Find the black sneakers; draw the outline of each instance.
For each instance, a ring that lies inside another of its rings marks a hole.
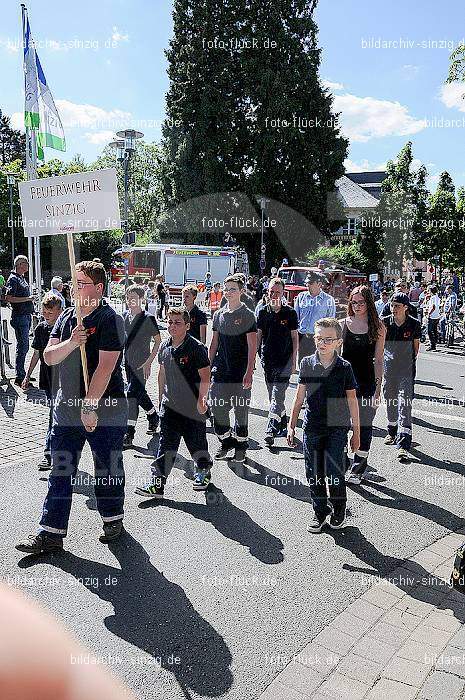
[[[103,524],[103,533],[99,537],[100,542],[104,543],[108,543],[113,541],[119,538],[124,530],[123,525],[123,520],[122,519],[115,521],[106,523],[105,521]]]
[[[331,514],[329,524],[331,529],[343,529],[346,525],[346,515],[345,510],[337,514],[334,512]]]
[[[139,486],[135,489],[135,493],[144,497],[151,498],[157,498],[161,499],[164,497],[164,493],[165,479],[161,477],[151,480],[153,481],[145,486]]]
[[[44,532],[35,535],[31,535],[17,544],[15,547],[18,551],[30,554],[36,554],[56,552],[63,550],[63,537],[53,537]]]
[[[246,460],[246,448],[237,446],[234,453],[233,461],[240,463],[244,463]]]
[[[225,441],[219,446],[217,451],[214,456],[214,460],[227,460],[232,459],[234,452],[234,445]]]
[[[48,454],[44,454],[44,456],[37,466],[39,471],[44,471],[51,470],[52,467],[51,462],[51,456]]]
[[[135,427],[133,426],[128,426],[126,433],[124,437],[123,445],[123,449],[126,449],[132,447],[133,442],[135,435]]]
[[[321,532],[324,526],[327,521],[328,516],[321,517],[314,512],[313,516],[307,526],[308,532],[313,533],[317,533]]]
[[[272,447],[274,444],[274,435],[271,433],[266,433],[264,439],[265,444],[269,447]]]

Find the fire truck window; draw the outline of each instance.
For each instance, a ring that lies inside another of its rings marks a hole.
[[[186,282],[190,283],[203,282],[206,273],[208,269],[208,259],[204,256],[202,257],[187,257],[187,263]]]
[[[180,256],[171,255],[167,255],[165,259],[165,267],[164,274],[166,283],[170,285],[184,285],[184,278],[185,258]]]
[[[231,258],[228,256],[224,256],[216,258],[210,258],[210,269],[213,283],[217,281],[222,283],[223,281],[233,270],[230,270],[230,262]]]
[[[144,251],[136,250],[133,255],[133,263],[135,268],[150,269],[156,270],[158,272],[160,268],[160,252],[148,250]]]

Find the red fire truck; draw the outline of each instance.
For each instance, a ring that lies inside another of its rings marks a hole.
[[[222,247],[195,245],[161,244],[148,244],[144,246],[134,246],[127,250],[119,249],[114,252],[111,269],[111,278],[114,283],[125,279],[125,265],[127,268],[129,277],[139,276],[152,279],[158,274],[162,274],[171,294],[177,296],[186,283],[196,283],[201,291],[203,290],[205,276],[207,272],[211,273],[212,282],[223,281],[226,276],[236,271],[248,275],[248,262],[246,252],[236,247]]]
[[[305,291],[308,288],[305,282],[308,272],[313,271],[317,271],[323,273],[328,281],[328,284],[324,286],[325,291],[334,296],[338,305],[343,307],[347,302],[348,292],[355,286],[368,282],[365,274],[357,270],[346,268],[338,268],[318,266],[319,267],[303,266],[298,265],[292,266],[281,267],[278,272],[279,276],[285,281],[285,295],[289,304],[293,305],[295,298],[301,291]]]

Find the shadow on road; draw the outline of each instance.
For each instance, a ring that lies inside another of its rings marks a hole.
[[[222,490],[210,483],[205,495],[205,503],[184,502],[168,500],[149,499],[138,504],[140,509],[166,507],[187,513],[197,519],[211,524],[223,536],[249,549],[250,554],[265,564],[277,564],[283,562],[283,544],[281,540],[270,533],[253,521],[247,513],[231,503]]]
[[[230,689],[233,679],[231,668],[232,656],[223,638],[195,609],[180,586],[167,580],[161,572],[151,564],[148,553],[127,531],[117,542],[108,546],[120,564],[121,569],[86,559],[67,552],[50,557],[51,564],[81,581],[90,592],[113,605],[114,614],[105,618],[104,623],[109,631],[152,657],[160,666],[174,675],[186,698],[192,698],[191,693],[203,697],[219,697]],[[23,569],[42,563],[44,559],[29,555],[20,560],[18,566]],[[130,663],[138,663],[136,654]]]
[[[436,426],[419,418],[415,416],[412,419],[412,423],[419,426],[427,429],[432,432],[438,433],[442,435],[447,435],[454,438],[465,439],[465,431],[460,430],[458,429],[441,426],[442,427]],[[465,465],[464,470],[465,472]]]

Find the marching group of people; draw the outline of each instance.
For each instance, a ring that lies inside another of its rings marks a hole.
[[[285,301],[283,280],[276,276],[269,279],[265,295],[258,304],[248,292],[244,275],[235,273],[225,278],[217,310],[212,310],[212,336],[207,346],[207,315],[196,303],[198,288],[189,284],[182,290],[182,305],[167,308],[167,337],[162,339],[156,317],[149,312],[145,286],[133,283],[126,290],[126,311],[120,316],[104,298],[107,280],[103,264],[89,260],[76,265],[77,288],[72,291],[82,313],[82,324],[78,324],[74,305],[63,309],[63,299],[53,290],[42,299],[43,321],[34,329],[34,352],[22,384],[25,389],[35,366],[40,361],[39,387],[44,388],[51,404],[49,429],[41,469],[52,469],[38,532],[16,545],[20,551],[35,553],[62,549],[70,512],[73,483],[84,442],[89,442],[95,466],[94,484],[98,510],[103,521],[102,543],[116,540],[123,530],[125,480],[122,453],[132,446],[140,407],[147,414],[148,435],[159,431],[158,448],[147,483],[136,487],[136,493],[146,498],[162,498],[182,439],[195,462],[193,490],[205,491],[210,483],[215,460],[246,461],[249,436],[249,415],[253,378],[259,356],[270,401],[263,443],[271,448],[279,437],[286,437],[288,446],[295,447],[298,418],[303,407],[303,452],[313,511],[307,530],[319,533],[326,523],[336,529],[346,526],[346,483],[360,484],[367,471],[373,421],[384,388],[388,424],[385,444],[396,445],[399,461],[407,461],[412,440],[412,402],[421,328],[403,281],[399,280],[380,314],[369,285],[362,285],[350,291],[346,316],[337,320],[335,299],[323,290],[325,278],[319,271],[309,272],[306,282],[307,290],[298,294],[293,307]],[[158,405],[152,400],[145,386],[157,359],[158,363]],[[292,373],[298,372],[298,383],[289,418],[286,413],[285,398]],[[207,420],[211,421],[219,445],[212,456],[207,441]],[[19,285],[9,296],[12,305],[31,302]],[[85,347],[89,380],[86,386],[81,364],[80,347]],[[347,459],[348,442],[354,459]]]

